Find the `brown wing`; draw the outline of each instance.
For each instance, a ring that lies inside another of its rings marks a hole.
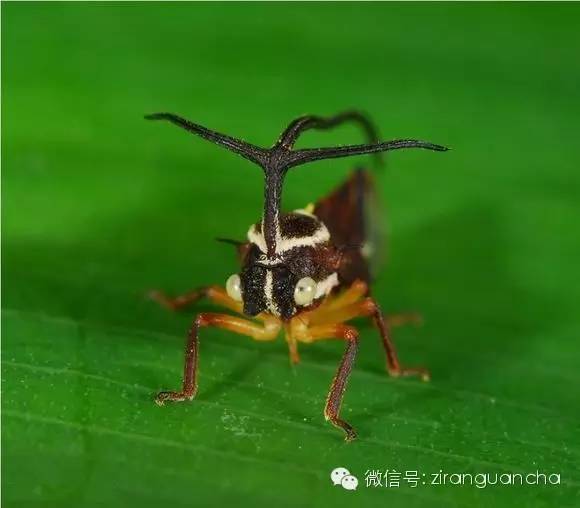
[[[368,171],[361,169],[356,169],[346,181],[327,196],[323,198],[315,205],[314,213],[328,228],[334,245],[343,251],[343,259],[339,273],[340,280],[347,285],[357,279],[369,282],[371,277],[370,268],[370,255],[373,249],[373,242],[369,210],[374,201],[374,185],[372,177]]]

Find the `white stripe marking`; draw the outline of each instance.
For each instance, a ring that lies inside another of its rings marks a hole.
[[[320,226],[312,235],[303,237],[295,237],[281,238],[276,247],[276,253],[282,253],[297,247],[304,247],[308,246],[312,247],[329,241],[330,235],[326,227],[321,223]]]
[[[264,288],[264,293],[266,304],[268,309],[272,314],[276,316],[280,316],[280,312],[276,303],[273,296],[273,275],[272,270],[266,270],[266,276]]]
[[[317,285],[315,294],[314,299],[317,299],[323,296],[328,295],[333,288],[339,284],[339,283],[336,271],[321,281],[317,282]]]
[[[281,254],[297,247],[313,247],[320,244],[328,242],[330,239],[330,233],[324,224],[320,223],[319,227],[311,236],[297,237],[278,237],[276,243],[276,254]],[[267,249],[263,233],[257,230],[253,224],[248,231],[247,237],[250,242],[257,245],[261,252],[266,253]]]
[[[252,225],[248,231],[247,236],[249,242],[253,243],[258,246],[261,252],[266,253],[267,249],[264,237],[262,233],[256,230],[255,225]]]

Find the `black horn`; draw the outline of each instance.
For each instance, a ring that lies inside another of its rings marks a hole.
[[[279,222],[282,188],[285,175],[290,168],[319,160],[352,156],[364,154],[380,154],[387,151],[409,148],[420,148],[438,151],[445,151],[449,148],[424,141],[409,139],[380,142],[377,129],[367,117],[357,111],[347,111],[331,117],[322,117],[310,115],[297,118],[285,129],[275,144],[270,148],[263,148],[206,128],[171,113],[156,113],[144,117],[150,120],[166,120],[213,143],[223,147],[262,167],[265,175],[265,197],[262,230],[267,248],[268,258],[275,258],[276,242],[280,229]],[[368,144],[320,148],[301,149],[295,150],[294,145],[300,135],[307,130],[324,130],[336,127],[346,122],[354,122],[362,127],[367,137]]]

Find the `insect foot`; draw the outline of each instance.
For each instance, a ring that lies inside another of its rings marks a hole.
[[[157,394],[155,398],[155,403],[159,406],[163,406],[166,401],[174,402],[191,401],[194,397],[193,393],[190,395],[183,392],[164,391]]]
[[[346,435],[345,436],[345,440],[346,442],[350,442],[356,439],[357,438],[357,434],[353,427],[351,427],[347,429],[344,429]]]
[[[357,433],[353,427],[347,422],[337,417],[332,417],[328,415],[325,415],[327,421],[330,421],[335,427],[339,428],[344,431],[345,435],[344,441],[351,442],[357,438]]]

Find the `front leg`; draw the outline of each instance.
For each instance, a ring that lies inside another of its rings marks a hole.
[[[183,382],[181,391],[162,391],[156,397],[155,402],[161,406],[167,401],[173,401],[177,402],[194,399],[197,389],[197,376],[199,333],[201,327],[215,327],[224,329],[262,341],[272,340],[276,338],[281,328],[280,322],[275,318],[265,320],[263,325],[241,318],[224,314],[210,313],[201,313],[195,319],[189,331],[185,351]]]
[[[163,291],[153,290],[148,293],[148,297],[162,306],[170,310],[177,311],[182,310],[201,299],[206,298],[211,302],[217,305],[222,306],[239,314],[242,314],[242,304],[229,296],[224,288],[214,285],[195,289],[187,293],[173,297],[169,297]]]
[[[332,336],[346,340],[346,348],[330,388],[327,398],[324,410],[325,418],[335,426],[341,429],[345,432],[345,441],[353,441],[357,436],[356,432],[352,426],[347,422],[340,418],[340,411],[349,376],[350,376],[358,348],[359,340],[359,334],[353,327],[342,325],[331,326],[329,331]],[[324,335],[327,331],[321,330],[317,331],[312,329],[313,335],[320,334]]]
[[[347,422],[340,418],[340,411],[347,384],[354,362],[358,350],[359,338],[358,331],[353,327],[342,324],[328,324],[303,328],[296,332],[299,334],[297,338],[305,342],[312,342],[325,339],[343,339],[346,343],[346,348],[336,373],[331,384],[324,408],[324,415],[326,420],[331,422],[336,427],[344,431],[346,441],[351,441],[356,438],[357,434],[353,427]]]

